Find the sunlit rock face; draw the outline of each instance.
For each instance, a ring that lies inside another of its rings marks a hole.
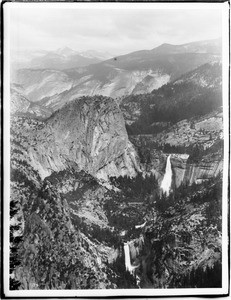
[[[25,113],[28,111],[30,104],[29,100],[25,98],[22,94],[23,93],[14,87],[11,87],[11,102],[10,104],[11,114],[14,114],[18,112]]]
[[[10,105],[10,114],[13,115],[17,115],[30,117],[34,118],[45,119],[49,117],[52,113],[52,111],[43,106],[36,103],[34,103],[28,100],[25,95],[25,90],[19,85],[14,84],[11,86]]]
[[[189,156],[188,154],[172,154],[171,157],[171,164],[173,172],[173,180],[175,187],[179,187],[184,180],[187,176],[186,174],[187,164]]]
[[[205,160],[199,163],[195,164],[188,164],[186,170],[184,180],[184,182],[188,182],[190,185],[194,182],[196,183],[200,183],[205,180],[215,177],[221,172],[223,171],[223,160],[217,158],[213,161],[211,161]]]
[[[137,169],[139,171],[138,158],[134,148],[128,140],[122,113],[113,99],[104,97],[96,97],[92,98],[84,97],[72,102],[67,105],[53,115],[47,120],[43,129],[37,131],[36,138],[37,142],[35,147],[31,147],[29,152],[32,164],[40,173],[43,178],[50,175],[52,171],[59,171],[64,169],[69,166],[80,170],[84,170],[91,174],[100,178],[105,179],[112,174],[116,176],[123,175],[135,176]]]
[[[97,171],[96,176],[98,179],[107,180],[108,176],[114,177],[123,176],[127,176],[132,177],[136,176],[137,172],[141,172],[142,170],[140,169],[139,158],[134,147],[130,141],[128,141],[127,146],[124,152],[114,160],[113,160],[106,165],[102,168]]]
[[[57,70],[42,70],[26,69],[22,69],[16,72],[18,73],[12,75],[12,82],[19,84],[23,86],[25,95],[31,102],[35,102],[40,100],[45,97],[50,97],[56,94],[62,93],[62,92],[71,88],[72,86],[72,82],[69,78],[64,72]]]
[[[198,162],[191,162],[188,154],[179,154],[173,153],[170,158],[164,154],[160,154],[159,161],[155,161],[155,172],[153,172],[158,180],[162,191],[168,194],[171,188],[178,188],[182,184],[188,183],[190,186],[194,183],[200,183],[205,180],[207,180],[215,176],[216,177],[223,169],[223,158],[221,153],[215,153],[204,157]],[[171,164],[171,170],[170,167],[170,162]]]
[[[194,183],[200,183],[205,180],[207,180],[215,176],[216,177],[223,169],[223,159],[221,153],[213,153],[215,154],[205,156],[198,162],[193,162],[189,160],[189,155],[180,154],[176,155],[177,154],[172,154],[171,159],[173,174],[173,180],[175,187],[179,187],[183,183],[187,183],[190,185]]]

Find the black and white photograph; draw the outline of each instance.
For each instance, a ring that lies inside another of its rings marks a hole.
[[[50,2],[5,2],[3,6],[4,34],[3,45],[4,55],[3,66],[4,166],[3,221],[4,238],[3,259],[3,292],[6,297],[51,297],[164,296],[228,295],[228,284],[229,160],[229,7],[228,2],[209,3],[101,2],[54,3]]]

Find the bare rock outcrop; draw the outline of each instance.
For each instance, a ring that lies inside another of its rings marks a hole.
[[[48,176],[54,171],[58,172],[69,167],[73,167],[77,170],[83,170],[98,178],[106,180],[109,174],[116,176],[125,175],[134,176],[139,169],[138,157],[134,148],[128,139],[124,120],[121,111],[113,99],[100,96],[94,97],[82,97],[68,104],[49,118],[42,129],[38,130],[35,139],[35,144],[31,145],[29,151],[30,159],[33,166],[40,174],[42,178]]]
[[[193,162],[188,159],[189,156],[185,154],[173,154],[171,158],[171,163],[174,176],[174,183],[177,188],[180,184],[188,182],[189,186],[194,183],[200,183],[205,180],[215,177],[223,170],[223,160],[222,155],[218,153],[207,155],[202,158],[201,161]]]

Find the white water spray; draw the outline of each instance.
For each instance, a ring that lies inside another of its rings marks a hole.
[[[127,271],[128,271],[132,274],[134,274],[135,269],[139,266],[135,266],[131,265],[130,254],[129,245],[128,243],[124,243],[124,247],[125,259],[125,266]]]
[[[172,179],[172,175],[171,160],[170,162],[171,155],[169,155],[167,159],[166,169],[165,170],[165,174],[162,181],[161,186],[161,188],[168,196],[171,188]]]
[[[146,224],[146,220],[143,224],[139,225],[135,225],[135,229],[143,228]]]

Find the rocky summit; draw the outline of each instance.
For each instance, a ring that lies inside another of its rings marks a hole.
[[[100,96],[92,98],[86,97],[80,98],[68,104],[58,111],[45,121],[38,122],[21,118],[18,122],[17,127],[24,125],[27,129],[24,133],[27,137],[27,142],[28,158],[33,168],[38,171],[43,179],[54,171],[57,172],[73,166],[77,170],[83,170],[99,178],[105,179],[109,176],[118,176],[123,175],[134,176],[139,169],[139,160],[135,150],[130,142],[125,127],[125,123],[121,111],[113,99]],[[30,124],[35,123],[31,130]]]

